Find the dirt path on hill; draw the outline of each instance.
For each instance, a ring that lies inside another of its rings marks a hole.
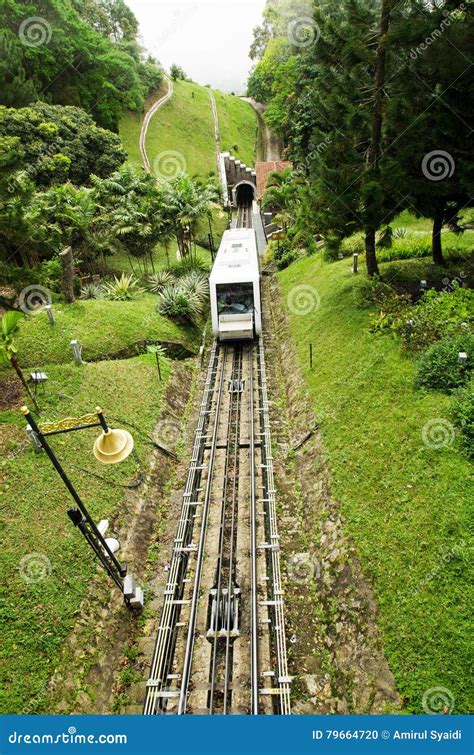
[[[169,77],[165,76],[165,80],[168,84],[168,88],[166,94],[156,101],[147,112],[144,119],[140,134],[140,149],[145,169],[148,173],[151,173],[151,167],[146,148],[146,140],[148,129],[151,119],[161,107],[169,101],[173,95],[174,89],[172,80]]]
[[[262,135],[262,148],[263,154],[257,156],[262,161],[270,162],[271,161],[280,161],[282,158],[282,147],[280,139],[270,130],[263,117],[263,113],[265,112],[265,106],[262,104],[251,98],[241,98],[245,101],[251,104],[257,114],[259,123],[260,131]]]

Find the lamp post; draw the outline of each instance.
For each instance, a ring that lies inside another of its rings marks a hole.
[[[95,413],[76,418],[69,418],[56,422],[37,424],[27,406],[21,408],[28,425],[28,431],[35,445],[35,450],[44,450],[74,501],[76,508],[69,508],[67,513],[72,522],[80,531],[116,585],[121,591],[128,606],[134,608],[143,608],[143,590],[136,586],[132,575],[128,574],[127,566],[119,562],[115,555],[114,543],[103,536],[109,523],[105,522],[97,526],[80,497],[48,442],[47,437],[99,427],[103,430],[94,445],[94,454],[99,461],[105,464],[114,464],[126,459],[132,451],[134,444],[132,436],[125,430],[114,430],[108,427],[102,409],[98,407]],[[135,589],[130,590],[131,581]]]

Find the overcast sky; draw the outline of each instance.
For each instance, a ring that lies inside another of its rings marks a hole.
[[[182,66],[190,77],[201,84],[208,84],[227,92],[234,91],[239,94],[244,93],[248,73],[252,65],[248,55],[253,36],[253,28],[261,22],[265,0],[126,0],[140,22],[140,32],[144,46],[168,69],[173,62]]]

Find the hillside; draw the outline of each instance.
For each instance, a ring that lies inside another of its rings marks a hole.
[[[450,400],[440,393],[421,393],[414,388],[415,363],[402,349],[398,339],[370,332],[372,310],[359,304],[366,277],[354,278],[349,259],[327,265],[317,255],[297,261],[279,275],[280,288],[289,311],[290,327],[315,414],[320,425],[332,474],[332,491],[346,518],[346,532],[353,538],[365,575],[373,581],[387,658],[409,711],[420,712],[420,700],[427,689],[442,686],[450,690],[456,699],[456,710],[465,711],[471,707],[465,659],[469,652],[468,574],[464,566],[468,538],[468,503],[472,498],[469,461],[458,443],[435,449],[423,442],[423,432],[430,422],[450,420]],[[398,274],[419,279],[420,262],[414,260],[381,267],[390,278]],[[309,368],[309,342],[314,343],[314,369]]]
[[[215,97],[218,114],[222,151],[227,151],[249,166],[254,166],[256,159],[256,147],[258,127],[257,115],[251,105],[237,97],[230,96],[214,90]]]

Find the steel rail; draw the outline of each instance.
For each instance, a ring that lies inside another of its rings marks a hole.
[[[233,569],[235,569],[235,546],[234,541],[236,533],[237,515],[238,517],[237,504],[238,480],[237,466],[239,461],[240,449],[240,433],[241,427],[240,423],[241,411],[241,392],[238,395],[238,403],[236,420],[237,424],[234,452],[234,471],[232,495],[232,506],[231,525],[230,542],[228,586],[228,594],[230,595],[233,587],[234,577]],[[230,661],[231,639],[229,631],[226,638],[225,659],[225,665],[226,673],[224,683],[224,715],[227,714],[227,700],[228,696],[230,675],[227,671],[230,667]],[[226,624],[230,628],[231,614],[231,603],[229,602],[227,608]],[[243,355],[242,357],[242,366],[243,364]]]
[[[250,358],[249,365],[249,450],[250,472],[250,545],[251,577],[250,581],[251,587],[251,706],[251,715],[259,715],[259,688],[258,615],[258,591],[257,568],[257,535],[255,481],[255,437],[254,396],[254,371],[253,358]]]
[[[173,651],[176,615],[179,611],[175,601],[183,596],[184,588],[183,578],[188,562],[189,556],[182,548],[190,544],[194,520],[195,506],[204,453],[206,433],[209,421],[217,371],[218,357],[218,343],[214,342],[210,356],[203,397],[200,408],[198,423],[195,432],[193,449],[183,500],[180,519],[178,525],[165,594],[164,602],[150,671],[144,708],[144,715],[156,714],[156,704],[160,699],[158,695],[166,681],[166,669]]]
[[[233,393],[232,388],[236,381],[240,381],[242,372],[242,352],[238,347],[234,347],[233,364],[231,378],[231,389],[228,414],[228,426],[224,472],[224,487],[222,493],[221,518],[219,544],[219,554],[217,566],[216,618],[217,618],[220,601],[222,597],[223,567],[225,552],[225,535],[229,473],[232,445],[232,434],[235,433],[235,441],[236,445],[239,426],[239,418],[238,411],[240,392]],[[209,712],[212,716],[214,709],[214,698],[217,679],[217,667],[218,635],[216,631],[212,641],[212,658],[210,674],[211,687],[209,701]],[[229,615],[231,606],[230,599],[231,593],[229,589],[228,596]],[[225,670],[225,679],[227,680],[229,671],[226,665]],[[235,430],[232,419],[233,411],[235,412]],[[233,474],[235,481],[236,469],[234,464]],[[230,627],[230,615],[227,627]],[[230,562],[230,570],[232,570],[232,562]],[[236,395],[237,400],[233,402]],[[226,709],[226,700],[224,705]]]
[[[185,715],[187,706],[187,698],[190,680],[194,646],[198,604],[203,567],[209,510],[210,508],[211,491],[213,480],[213,471],[216,452],[220,412],[222,401],[225,368],[228,350],[225,345],[216,403],[215,418],[209,459],[201,526],[197,557],[197,561],[188,629],[178,708],[178,715]]]
[[[271,548],[267,550],[270,569],[271,587],[273,591],[272,602],[274,606],[272,625],[273,629],[276,660],[276,680],[279,686],[279,712],[284,715],[291,715],[291,680],[288,674],[288,667],[285,628],[284,609],[279,550],[279,540],[276,509],[276,494],[274,477],[270,425],[269,410],[263,337],[259,336],[258,357],[260,377],[260,405],[263,428],[262,436],[263,440],[262,449],[263,453],[262,464],[264,471],[266,511],[266,524]]]

